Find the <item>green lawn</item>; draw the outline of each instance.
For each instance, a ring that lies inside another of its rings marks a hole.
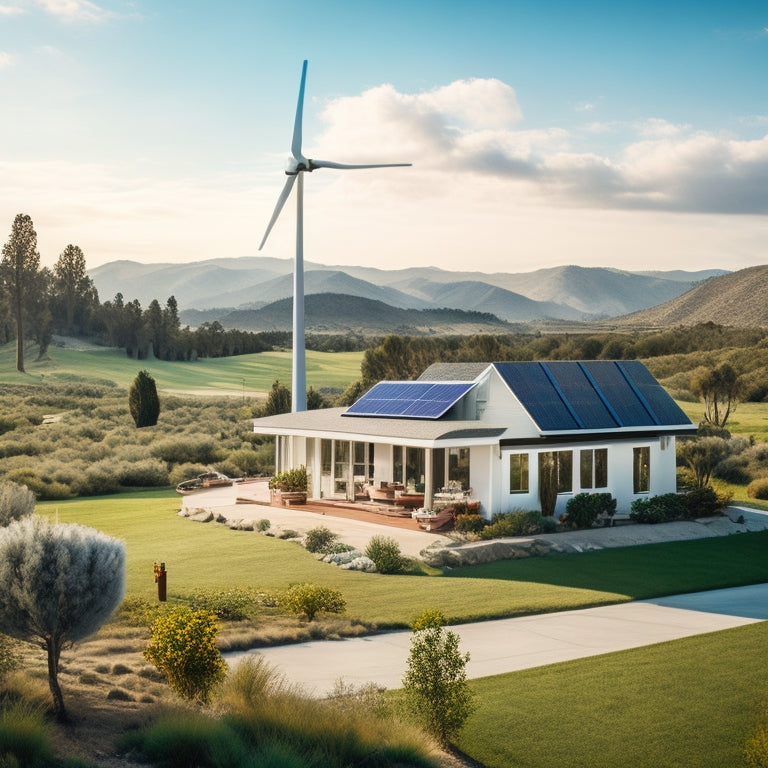
[[[768,621],[735,629],[585,659],[476,680],[471,685],[478,695],[479,709],[467,723],[457,743],[463,751],[490,768],[618,768],[735,768],[744,764],[742,756],[745,740],[754,733],[761,707],[768,699]]]
[[[754,436],[756,442],[768,442],[768,403],[745,402],[737,404],[736,408],[732,412],[727,423],[727,428],[733,435]],[[704,414],[704,407],[702,403],[698,402],[676,401],[693,423],[697,424],[702,421]]]
[[[170,362],[154,360],[139,361],[128,358],[122,350],[110,348],[94,351],[81,351],[52,347],[49,351],[49,359],[36,362],[36,349],[31,350],[25,361],[26,375],[15,371],[15,343],[0,346],[0,384],[39,384],[46,381],[56,382],[106,380],[127,388],[141,368],[147,369],[155,379],[160,390],[192,391],[199,394],[231,394],[262,395],[268,391],[276,378],[290,386],[291,378],[291,352],[267,352],[232,357],[201,359],[194,362]],[[328,387],[344,389],[352,381],[360,378],[361,352],[328,353],[308,351],[306,355],[307,383],[316,389]]]
[[[406,626],[426,608],[439,608],[454,622],[577,608],[674,593],[768,581],[768,533],[739,535],[725,538],[608,550],[577,555],[506,561],[428,575],[387,576],[346,571],[322,563],[296,543],[263,536],[253,532],[237,532],[215,523],[199,524],[177,516],[181,497],[168,490],[41,503],[37,511],[65,522],[79,522],[127,541],[128,594],[150,598],[155,593],[153,562],[165,561],[168,571],[168,589],[171,600],[199,588],[241,585],[275,590],[296,582],[311,581],[339,588],[347,599],[349,616],[384,626]]]

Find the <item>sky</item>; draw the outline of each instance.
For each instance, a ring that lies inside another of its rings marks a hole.
[[[16,213],[28,213],[34,221],[42,263],[51,266],[69,243],[81,246],[89,268],[113,261],[188,263],[211,258],[255,256],[285,178],[302,64],[308,59],[303,152],[308,157],[347,163],[410,162],[413,167],[350,171],[323,169],[305,175],[305,259],[330,265],[362,265],[391,269],[414,266],[512,273],[570,264],[638,270],[737,269],[768,262],[768,3],[754,1],[574,2],[570,0],[366,0],[216,0],[0,0],[0,241],[6,242]],[[295,211],[289,201],[260,255],[289,259],[294,255]]]

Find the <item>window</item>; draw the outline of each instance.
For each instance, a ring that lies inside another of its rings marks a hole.
[[[470,449],[465,447],[459,448],[456,447],[448,449],[448,480],[456,483],[460,483],[462,488],[466,490],[470,488]]]
[[[583,489],[596,488],[606,488],[608,484],[607,475],[607,449],[586,449],[580,451],[580,487]]]
[[[557,493],[571,493],[573,481],[573,451],[559,451],[554,453],[556,478]]]
[[[642,493],[648,493],[650,489],[650,447],[645,446],[633,448],[633,491],[635,494]]]
[[[510,455],[510,493],[521,493],[529,491],[529,457],[527,453],[516,453]]]

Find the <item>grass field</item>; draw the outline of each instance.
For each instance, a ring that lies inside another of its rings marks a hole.
[[[745,402],[737,404],[727,423],[727,429],[734,435],[742,435],[748,437],[752,435],[757,442],[768,442],[768,403]],[[695,425],[701,422],[704,414],[704,408],[702,403],[696,402],[677,401],[679,405]]]
[[[478,695],[479,707],[460,735],[458,747],[490,768],[616,768],[621,765],[636,768],[731,768],[743,765],[744,743],[754,732],[761,709],[768,701],[768,658],[765,653],[768,636],[768,622],[745,627],[473,681],[471,686]]]
[[[570,609],[675,593],[768,581],[768,533],[600,551],[576,556],[568,555],[505,561],[427,575],[386,576],[341,570],[320,562],[298,544],[249,532],[237,532],[215,523],[199,524],[177,516],[180,498],[167,490],[38,504],[38,511],[61,521],[89,525],[127,542],[128,595],[151,598],[155,590],[153,568],[155,560],[167,563],[169,598],[179,598],[199,588],[221,588],[241,585],[263,589],[282,589],[295,582],[312,581],[341,589],[348,602],[348,615],[368,623],[383,626],[406,626],[426,608],[439,608],[454,622]]]
[[[155,379],[159,390],[212,395],[230,395],[263,396],[277,379],[291,387],[291,352],[269,352],[231,357],[200,359],[194,362],[172,362],[153,360],[138,361],[128,358],[123,351],[111,348],[85,351],[51,347],[46,361],[36,361],[37,349],[31,348],[25,362],[26,375],[15,371],[15,343],[0,346],[0,384],[42,384],[46,381],[61,382],[102,380],[127,388],[140,369],[147,369]],[[326,388],[344,389],[352,381],[360,378],[361,352],[332,353],[307,351],[307,384],[317,389]]]

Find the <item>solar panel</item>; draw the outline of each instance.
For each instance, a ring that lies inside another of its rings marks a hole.
[[[689,420],[668,394],[642,364],[636,361],[588,361],[584,362],[563,361],[494,363],[496,369],[542,432],[610,429],[621,427],[646,427],[689,424]]]
[[[441,417],[473,387],[475,383],[437,382],[380,382],[345,411],[344,415],[357,416],[437,419]]]
[[[618,417],[620,426],[627,427],[654,426],[660,423],[646,405],[636,388],[634,388],[618,363],[613,361],[589,361],[582,364],[586,371],[591,375],[604,398],[610,403]],[[675,419],[672,423],[685,423]]]
[[[615,428],[619,424],[603,398],[596,388],[593,380],[581,366],[572,362],[547,362],[542,364],[550,373],[576,418],[583,429],[594,429]]]
[[[655,415],[660,424],[687,424],[690,420],[643,364],[637,361],[622,361],[617,363],[618,366],[634,385],[640,396],[644,398],[646,404]]]
[[[518,363],[494,363],[497,370],[534,421],[542,431],[575,430],[580,428],[579,423],[543,367],[539,362],[522,362]]]

